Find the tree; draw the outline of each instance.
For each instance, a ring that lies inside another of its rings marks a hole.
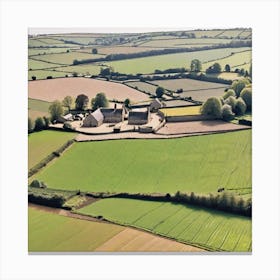
[[[32,80],[36,80],[36,76],[32,76]]]
[[[96,48],[93,48],[92,50],[92,54],[97,54],[98,52]]]
[[[221,73],[221,67],[219,63],[214,63],[213,65],[209,67],[206,71],[206,74],[214,74]]]
[[[103,93],[98,93],[95,98],[94,97],[91,101],[92,109],[95,110],[98,108],[103,107],[108,107],[108,101],[105,94]]]
[[[45,128],[48,128],[49,127],[50,119],[48,117],[44,116],[43,119]]]
[[[53,102],[52,103],[49,107],[49,111],[51,116],[51,121],[57,120],[61,115],[62,117],[63,112],[63,108],[61,102],[57,100]]]
[[[223,94],[223,99],[226,99],[231,96],[235,97],[236,95],[234,90],[232,89],[228,89],[224,95]]]
[[[101,76],[107,76],[111,75],[111,69],[109,68],[101,68],[100,73]]]
[[[235,97],[231,96],[230,96],[225,100],[224,104],[226,104],[230,106],[231,106],[232,111],[234,112],[235,110],[236,102],[237,102]]]
[[[159,98],[161,98],[165,92],[164,88],[162,87],[157,87],[156,92],[156,96]]]
[[[78,95],[75,101],[75,108],[78,110],[82,110],[86,109],[86,108],[88,104],[89,100],[88,96],[84,95],[85,94],[81,94],[79,95]]]
[[[32,119],[30,118],[28,118],[28,133],[29,133],[33,132],[34,128],[34,123]]]
[[[191,67],[190,65],[191,71],[192,72],[200,72],[202,68],[201,62],[197,59],[193,59],[191,62]]]
[[[246,87],[241,91],[240,96],[244,101],[246,104],[248,110],[251,110],[252,104],[252,89],[248,87]]]
[[[222,105],[220,99],[219,99],[215,97],[211,97],[202,105],[201,112],[204,115],[209,115],[218,118],[220,118],[222,114]]]
[[[233,82],[231,88],[232,86],[232,88],[235,92],[237,97],[239,97],[241,92],[245,86],[249,84],[250,83],[249,80],[244,78],[244,79],[237,80]]]
[[[37,119],[36,117],[34,130],[37,131],[43,130],[45,127],[45,125],[43,119],[40,117],[38,117]]]
[[[71,96],[67,96],[63,99],[62,103],[63,107],[69,108],[68,109],[69,112],[70,110],[73,102],[73,98]]]
[[[247,107],[245,102],[244,101],[241,97],[239,97],[236,102],[235,110],[235,114],[238,115],[244,115],[246,111]]]
[[[231,69],[229,64],[226,64],[225,67],[225,72],[230,72]]]
[[[130,98],[129,100],[128,98],[124,100],[124,103],[125,107],[129,107],[131,103]]]
[[[230,105],[226,104],[222,106],[222,119],[228,121],[233,119],[234,117],[234,113],[232,111],[232,107]]]

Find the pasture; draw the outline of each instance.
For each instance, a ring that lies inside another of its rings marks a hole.
[[[193,101],[194,100],[204,102],[209,98],[212,97],[218,97],[218,98],[223,96],[225,92],[224,93],[225,88],[221,87],[221,88],[208,89],[204,89],[188,91],[184,92],[179,94],[180,97],[191,97]]]
[[[143,252],[141,251],[158,252],[163,251],[168,252],[177,251],[175,252],[183,251],[187,252],[204,251],[198,248],[180,243],[131,228],[126,228],[122,226],[79,219],[57,215],[54,209],[52,214],[49,208],[47,213],[45,208],[39,210],[36,206],[28,207],[28,252],[90,252],[94,251],[99,252]]]
[[[59,66],[59,64],[50,63],[39,60],[28,59],[28,69],[31,70],[37,70],[42,69],[51,68]]]
[[[129,225],[147,230],[157,234],[173,238],[176,240],[186,242],[192,245],[197,245],[215,251],[248,252],[252,251],[251,236],[252,228],[251,219],[244,217],[197,207],[165,202],[157,202],[127,199],[110,198],[112,199],[104,199],[78,210],[79,213],[94,216],[102,216],[106,219],[124,225]]]
[[[55,69],[58,71],[63,71],[67,73],[72,74],[75,72],[79,74],[80,75],[98,75],[100,72],[101,68],[99,65],[93,64],[82,64],[73,66],[59,67]]]
[[[149,193],[174,193],[178,190],[188,192],[205,193],[216,192],[221,185],[227,189],[235,188],[237,194],[239,189],[251,188],[251,130],[242,131],[211,135],[188,137],[175,139],[131,140],[116,140],[75,143],[59,158],[36,175],[36,179],[44,181],[50,188],[72,190],[78,187],[82,191],[91,192],[106,191],[110,192]],[[68,176],[59,176],[66,173]]]
[[[28,51],[28,56],[31,57],[29,56],[34,56],[48,54],[65,53],[66,53],[69,48],[29,48]]]
[[[69,140],[74,138],[76,134],[77,133],[61,132],[48,130],[44,130],[46,131],[36,132],[28,135],[28,167],[29,169],[33,167],[50,154],[59,148]]]
[[[201,106],[186,106],[188,107],[170,108],[163,108],[159,110],[166,116],[176,116],[193,115],[200,115],[200,112]]]
[[[28,80],[31,81],[33,76],[35,76],[37,80],[45,79],[49,76],[52,76],[53,78],[66,77],[64,76],[70,73],[67,73],[55,70],[56,69],[48,69],[46,70],[38,70],[28,71]]]
[[[141,91],[149,93],[155,96],[156,94],[156,92],[157,86],[153,85],[150,84],[145,82],[140,82],[141,81],[137,82],[127,82],[126,84],[132,87]]]
[[[173,68],[185,67],[189,68],[191,63],[191,59],[198,59],[202,62],[217,60],[229,55],[233,52],[239,52],[243,50],[247,50],[250,48],[224,48],[222,49],[216,49],[201,51],[181,53],[170,54],[153,56],[147,57],[130,59],[122,60],[118,61],[106,62],[107,65],[113,67],[115,71],[122,73],[133,74],[141,73],[146,74],[153,73],[156,69],[163,70]]]
[[[28,116],[32,118],[30,119],[35,119],[35,118],[44,116],[48,116],[49,114],[48,107],[49,109],[50,103],[48,102],[34,99],[30,99],[29,97],[28,102]]]
[[[28,94],[30,98],[38,99],[48,101],[50,102],[56,100],[56,99],[61,100],[66,96],[71,96],[75,98],[78,95],[82,93],[87,95],[90,99],[96,96],[96,94],[101,92],[105,93],[108,99],[124,100],[127,98],[134,102],[141,101],[149,99],[147,95],[141,92],[119,83],[110,82],[101,80],[85,78],[65,78],[61,79],[53,79],[49,80],[33,81],[28,83]]]

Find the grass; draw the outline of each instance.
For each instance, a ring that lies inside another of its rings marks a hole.
[[[224,93],[225,88],[223,87],[219,87],[221,88],[197,90],[187,91],[179,94],[180,97],[191,97],[193,101],[194,100],[204,102],[209,98],[212,97],[218,97],[218,98],[223,96],[225,92]]]
[[[28,80],[32,80],[32,76],[35,76],[37,80],[40,80],[45,79],[49,76],[52,76],[54,78],[65,77],[65,76],[67,73],[59,71],[57,71],[53,69],[49,69],[47,70],[40,70],[28,71]]]
[[[80,64],[82,65],[73,66],[59,67],[55,69],[58,71],[64,71],[68,73],[65,73],[63,74],[72,73],[77,72],[78,74],[87,75],[98,75],[100,72],[101,67],[97,65],[93,64]]]
[[[28,115],[31,119],[35,120],[38,117],[49,116],[49,114],[48,109],[51,103],[49,102],[39,100],[28,98]]]
[[[223,49],[217,49],[201,51],[181,53],[162,55],[140,58],[130,59],[118,61],[114,61],[107,64],[113,67],[115,71],[122,73],[128,73],[133,74],[142,73],[144,74],[153,73],[156,69],[163,70],[171,68],[190,67],[191,61],[193,59],[198,59],[202,62],[206,62],[210,60],[217,60],[221,58],[229,55],[233,52],[236,52],[248,49],[250,48],[225,48]]]
[[[98,191],[141,193],[166,192],[174,193],[178,190],[185,191],[193,191],[197,193],[203,193],[216,192],[220,186],[237,189],[247,187],[251,188],[251,130],[212,135],[180,138],[181,139],[125,140],[75,143],[63,155],[52,164],[45,168],[34,177],[43,181],[53,188],[70,190],[79,188],[80,190],[89,192]],[[60,174],[67,174],[65,177]]]
[[[59,66],[58,64],[49,63],[41,61],[31,59],[30,57],[28,60],[28,69],[35,70],[42,69],[51,68]],[[41,60],[41,55],[40,58]]]
[[[159,110],[163,113],[164,113],[165,116],[175,116],[192,115],[200,115],[200,110],[201,106],[188,106],[188,107],[170,108],[163,108]]]
[[[95,216],[102,216],[106,219],[112,221],[125,225],[129,225],[147,230],[152,232],[158,234],[173,238],[179,241],[183,241],[192,245],[196,245],[216,251],[245,252],[251,251],[251,219],[222,212],[207,210],[195,207],[163,202],[156,202],[137,200],[112,198],[114,199],[104,199],[78,210],[79,213]]]
[[[71,51],[73,52],[65,53],[53,54],[49,54],[37,56],[34,56],[31,58],[38,59],[51,63],[57,63],[61,64],[70,65],[74,63],[72,62],[76,59],[78,60],[91,59],[103,57],[102,55],[91,54],[85,53],[77,52]]]
[[[28,252],[88,252],[92,251],[123,230],[121,226],[107,224],[103,223],[99,223],[66,217],[55,214],[33,209],[29,207],[28,212]]]
[[[33,133],[28,135],[28,165],[29,169],[34,166],[54,151],[61,147],[62,145],[68,141],[68,140],[73,139],[76,134],[74,133],[64,132],[60,132],[56,131],[46,130],[47,131],[35,132]]]
[[[245,115],[235,117],[231,122],[231,123],[238,124],[238,122],[240,119],[244,119],[247,120],[252,121],[252,116],[251,111],[250,113],[244,114]]]
[[[29,48],[28,51],[28,56],[42,55],[47,54],[64,53],[66,53],[69,48],[44,48],[46,49],[42,48]]]
[[[136,88],[141,91],[149,93],[153,95],[156,95],[156,92],[157,86],[152,85],[144,82],[130,82],[126,83],[126,84],[134,88]]]

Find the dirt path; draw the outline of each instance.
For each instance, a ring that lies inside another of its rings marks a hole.
[[[193,246],[178,242],[168,238],[159,236],[155,234],[140,229],[136,229],[132,227],[125,226],[121,226],[123,230],[108,240],[102,245],[95,249],[96,252],[205,252],[206,250]],[[116,224],[111,222],[102,220],[92,217],[79,214],[76,214],[66,210],[55,208],[29,203],[28,206],[35,209],[68,217],[101,223]]]

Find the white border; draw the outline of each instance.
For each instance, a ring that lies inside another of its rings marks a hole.
[[[280,279],[279,264],[279,149],[279,48],[279,1],[271,1],[137,1],[1,1],[1,111],[1,176],[0,209],[1,227],[0,246],[1,250],[0,261],[0,279],[166,279]],[[116,27],[125,28],[129,27],[146,28],[220,28],[245,26],[253,28],[254,111],[253,146],[253,254],[240,256],[234,255],[178,256],[102,256],[84,255],[28,256],[27,251],[27,199],[26,195],[27,145],[26,129],[27,111],[27,27],[86,27],[105,28]]]

